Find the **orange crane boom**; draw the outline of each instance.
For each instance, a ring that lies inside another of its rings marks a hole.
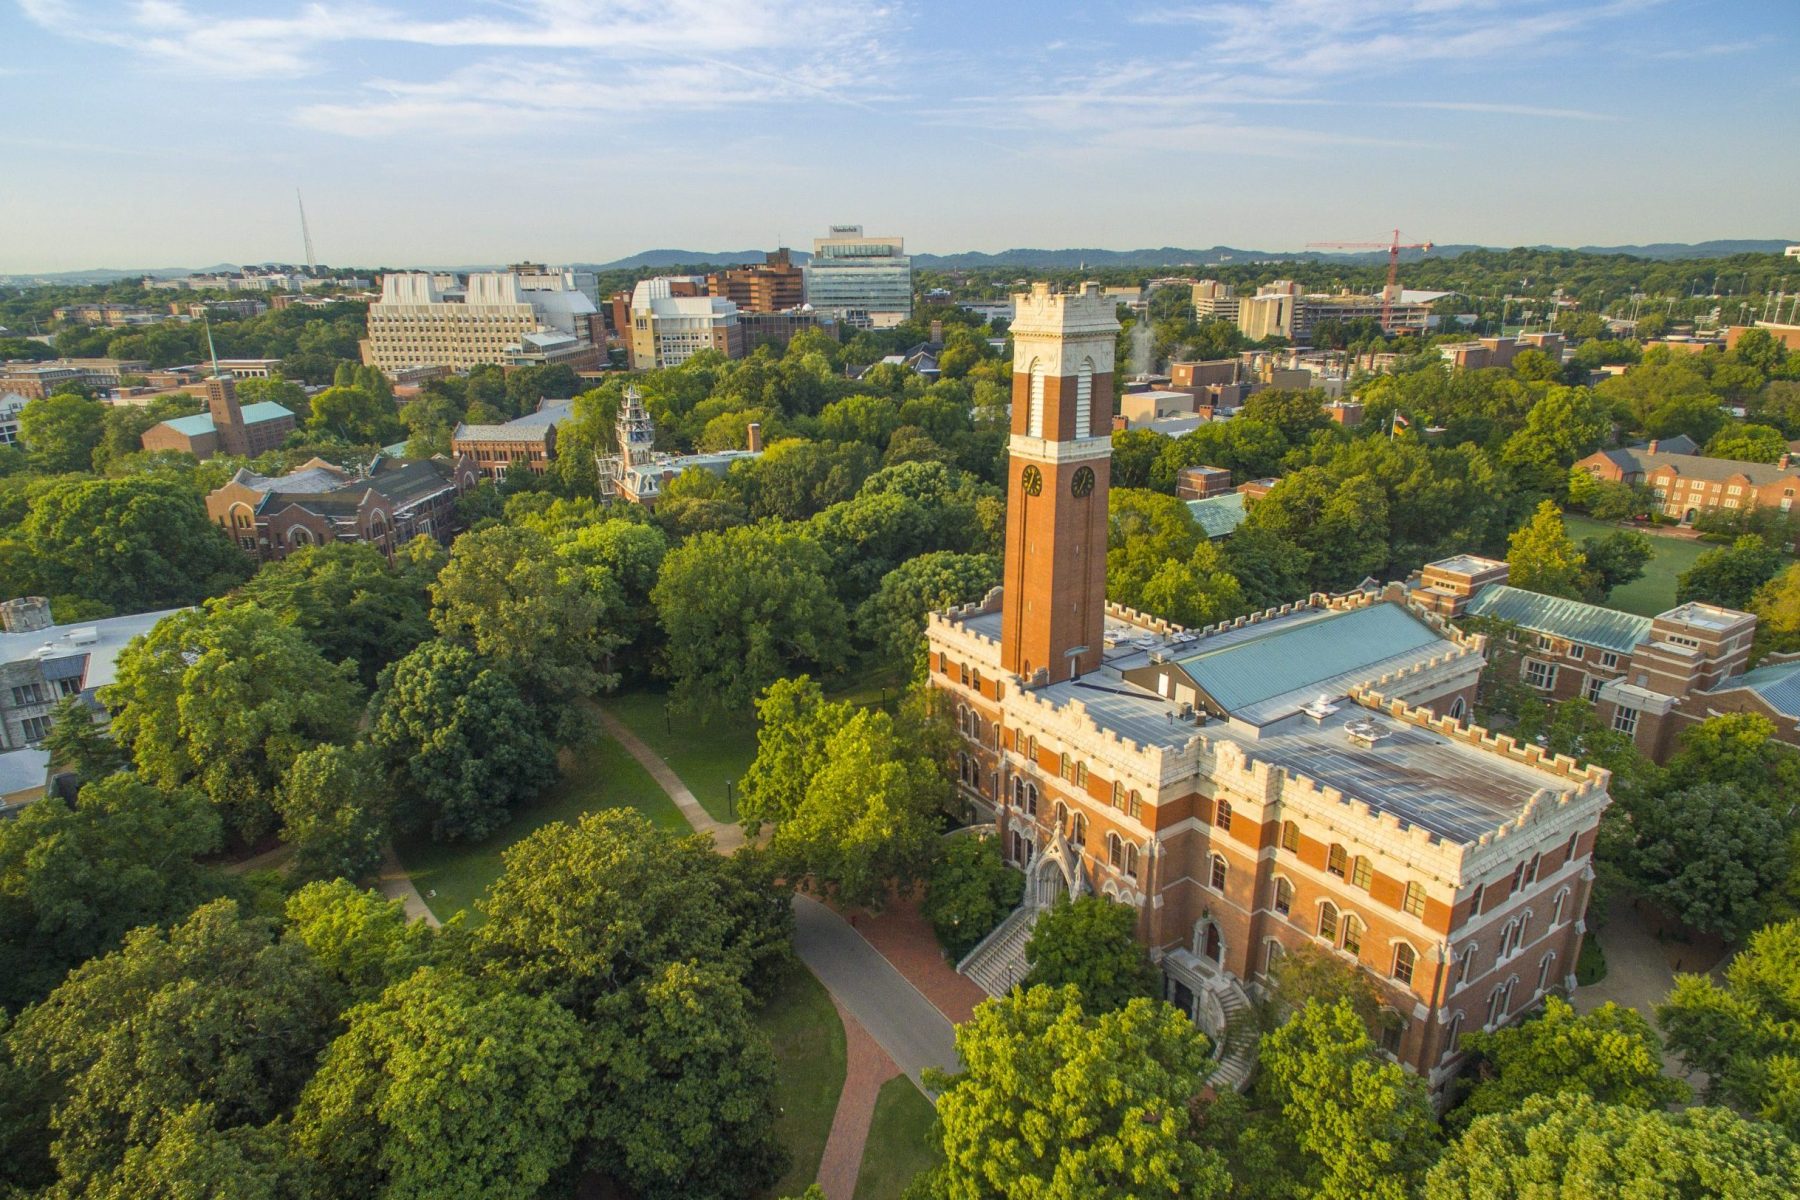
[[[1305,248],[1372,250],[1387,250],[1389,259],[1386,283],[1383,292],[1382,328],[1384,333],[1392,332],[1391,323],[1392,295],[1397,278],[1398,256],[1402,249],[1419,249],[1428,253],[1434,246],[1431,242],[1401,244],[1399,229],[1394,229],[1391,242],[1308,242]]]

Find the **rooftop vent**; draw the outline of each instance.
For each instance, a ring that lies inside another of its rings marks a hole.
[[[1369,719],[1360,719],[1346,724],[1345,731],[1348,740],[1353,744],[1365,748],[1369,748],[1387,737],[1388,733]]]
[[[1325,719],[1339,711],[1339,706],[1331,702],[1328,695],[1321,693],[1316,699],[1303,707],[1302,712],[1316,723],[1322,723]]]

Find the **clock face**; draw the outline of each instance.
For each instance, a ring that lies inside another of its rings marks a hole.
[[[1021,478],[1021,485],[1025,494],[1034,497],[1041,494],[1043,485],[1042,473],[1037,465],[1028,465],[1024,468]]]
[[[1083,466],[1076,471],[1071,481],[1071,494],[1078,498],[1085,498],[1093,492],[1095,485],[1095,473],[1091,467]]]

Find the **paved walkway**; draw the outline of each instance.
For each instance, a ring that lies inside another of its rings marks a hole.
[[[379,892],[389,899],[400,901],[409,921],[423,920],[432,927],[439,927],[441,923],[425,902],[398,859],[391,845],[384,845],[383,850],[383,860],[378,885]]]
[[[832,997],[846,1034],[846,1076],[816,1180],[829,1200],[853,1200],[878,1094],[885,1083],[900,1073],[895,1063],[836,997]]]
[[[746,839],[740,826],[719,822],[711,816],[668,764],[612,713],[597,708],[596,714],[603,729],[623,746],[656,780],[696,831],[713,835],[716,849],[722,854],[730,854],[743,845]]]
[[[1655,1026],[1654,1007],[1665,999],[1674,984],[1675,973],[1664,945],[1658,941],[1628,895],[1616,893],[1609,901],[1604,929],[1597,936],[1606,958],[1607,974],[1598,983],[1576,988],[1570,1003],[1579,1013],[1589,1013],[1609,1001],[1636,1010]],[[1665,1053],[1665,1071],[1673,1077],[1687,1080],[1697,1089],[1704,1086],[1704,1076],[1688,1072],[1677,1057]],[[1709,964],[1683,965],[1689,971],[1704,971]]]
[[[971,1019],[974,1007],[989,998],[983,989],[971,979],[957,972],[954,963],[947,960],[928,921],[921,914],[917,897],[891,891],[879,914],[858,913],[848,914],[858,933],[871,944],[951,1022],[959,1024]]]

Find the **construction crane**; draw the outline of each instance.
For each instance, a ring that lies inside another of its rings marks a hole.
[[[1428,253],[1434,246],[1429,242],[1402,244],[1400,240],[1400,232],[1395,228],[1391,242],[1318,242],[1306,243],[1309,249],[1367,250],[1388,250],[1388,270],[1386,284],[1383,290],[1382,327],[1384,333],[1392,332],[1391,316],[1394,291],[1397,278],[1398,258],[1400,251],[1406,249],[1418,249]]]

